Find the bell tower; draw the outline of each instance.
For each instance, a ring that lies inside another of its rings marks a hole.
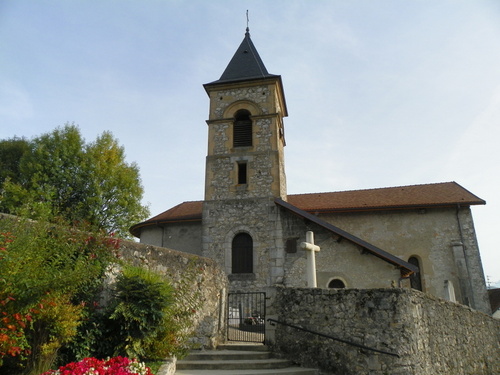
[[[205,196],[203,211],[203,255],[219,261],[226,270],[232,285],[243,288],[263,286],[276,283],[281,271],[276,270],[281,267],[275,263],[278,235],[276,222],[278,214],[273,198],[286,199],[286,181],[284,163],[284,148],[285,144],[283,118],[287,116],[287,112],[281,76],[268,73],[251,39],[247,28],[244,38],[219,80],[203,85],[210,99],[208,126],[208,149],[206,161]]]

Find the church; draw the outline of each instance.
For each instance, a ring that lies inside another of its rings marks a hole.
[[[210,101],[208,121],[208,148],[206,163],[204,200],[184,202],[132,227],[129,231],[143,243],[212,258],[226,271],[231,291],[260,291],[270,286],[311,287],[306,274],[308,253],[303,249],[307,232],[314,233],[315,255],[315,282],[318,288],[414,288],[437,297],[463,304],[487,314],[491,313],[471,210],[472,205],[485,205],[484,201],[455,182],[449,182],[360,190],[288,195],[287,189],[284,156],[285,142],[284,119],[288,115],[281,75],[269,74],[251,39],[247,28],[244,39],[219,79],[203,85]]]

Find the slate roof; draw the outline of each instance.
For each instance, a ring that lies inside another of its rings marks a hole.
[[[220,83],[225,83],[238,81],[276,77],[280,77],[279,75],[269,74],[250,37],[248,27],[244,38],[237,50],[224,71],[219,80],[209,83],[208,85]]]
[[[460,205],[464,206],[477,205],[483,205],[487,203],[473,194],[455,182],[405,186],[373,189],[320,193],[288,195],[287,202],[301,210],[311,213],[318,213],[364,211],[436,207],[448,207]],[[201,221],[202,217],[202,207],[203,201],[191,201],[182,203],[141,223],[132,226],[130,230],[133,235],[138,237],[140,228],[144,227],[176,222]]]
[[[415,272],[418,272],[418,267],[415,266],[381,249],[337,227],[332,224],[321,219],[315,215],[300,209],[293,205],[278,198],[274,200],[276,204],[288,210],[294,214],[299,216],[312,222],[342,238],[343,238],[359,246],[366,251],[379,258],[400,268],[401,275],[403,278],[408,276]]]

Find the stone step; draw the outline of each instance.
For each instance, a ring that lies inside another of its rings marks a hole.
[[[229,370],[242,369],[276,369],[289,367],[293,364],[288,360],[271,358],[265,359],[244,359],[240,358],[240,359],[199,360],[181,360],[177,362],[177,369],[181,370],[184,369],[203,369],[210,370],[225,369]]]
[[[252,351],[269,351],[269,347],[265,345],[260,343],[247,343],[235,342],[233,343],[225,344],[217,346],[217,350],[231,350]]]
[[[285,374],[290,375],[317,375],[317,370],[297,367],[287,367],[289,368],[277,369],[247,370],[243,369],[237,370],[178,370],[174,375],[281,375]]]
[[[177,361],[177,366],[176,375],[241,375],[270,375],[277,374],[300,375],[316,375],[318,370],[297,367],[293,366],[291,361],[273,358],[272,353],[268,351],[266,346],[262,345],[248,344],[230,344],[221,346],[216,350],[193,350],[185,359]]]
[[[219,350],[196,351],[193,351],[186,357],[181,361],[210,361],[233,360],[257,360],[268,359],[272,357],[271,353],[266,351],[248,350],[233,350],[225,349]]]

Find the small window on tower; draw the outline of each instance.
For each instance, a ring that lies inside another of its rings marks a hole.
[[[238,185],[247,184],[247,162],[238,162]]]
[[[250,112],[246,110],[240,110],[236,112],[235,117],[233,128],[233,147],[247,147],[252,146],[252,121],[250,118]]]

